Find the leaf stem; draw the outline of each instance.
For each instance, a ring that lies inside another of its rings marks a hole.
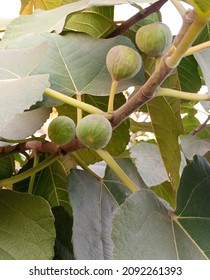
[[[112,156],[105,150],[99,149],[101,150],[96,150],[97,153],[107,164],[115,173],[119,178],[128,188],[130,190],[133,192],[139,191],[139,188],[127,175],[116,162]]]
[[[185,57],[193,54],[200,51],[205,49],[210,48],[210,41],[209,41],[202,43],[195,46],[191,47],[186,51],[184,55]]]
[[[33,174],[38,172],[45,168],[51,164],[55,161],[60,157],[60,154],[58,153],[54,153],[47,158],[38,165],[28,170],[13,177],[0,180],[0,186],[4,186],[11,185],[18,182],[23,180],[33,175]]]
[[[49,96],[55,99],[70,105],[77,108],[81,109],[89,113],[102,114],[106,114],[105,112],[99,109],[94,106],[88,104],[84,102],[77,100],[76,99],[65,95],[57,91],[53,90],[49,88],[47,88],[46,90],[45,88],[44,94]]]
[[[95,177],[95,178],[99,180],[103,179],[99,176],[89,168],[86,164],[80,157],[76,152],[72,152],[74,153],[71,153],[71,155],[76,162],[83,168],[83,170]]]
[[[173,97],[181,99],[191,100],[198,101],[209,101],[210,99],[210,94],[204,94],[202,95],[189,92],[185,92],[168,88],[159,88],[156,93],[156,96],[166,96]]]
[[[177,10],[182,17],[185,15],[186,11],[186,10],[179,0],[170,0]]]
[[[77,123],[82,119],[82,115],[83,115],[82,109],[78,108],[77,109]],[[80,93],[79,93],[75,95],[77,96],[76,97],[77,101],[82,102],[82,97]]]
[[[114,99],[116,91],[117,85],[118,85],[118,81],[114,79],[112,79],[111,87],[110,92],[108,105],[108,109],[107,112],[109,113],[113,112],[114,108]]]
[[[205,121],[193,130],[191,131],[190,135],[195,135],[199,132],[206,127],[207,124],[210,120],[210,116],[209,114]]]
[[[45,138],[41,136],[42,137],[38,137],[32,136],[31,138],[19,139],[8,139],[1,136],[0,135],[0,140],[1,142],[14,143],[14,144],[19,143],[23,143],[32,141],[36,141],[45,142]]]

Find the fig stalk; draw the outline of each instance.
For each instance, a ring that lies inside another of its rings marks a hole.
[[[30,179],[28,190],[28,193],[32,195],[33,193],[34,184],[36,175],[35,171],[31,176]],[[34,167],[38,166],[39,162],[39,154],[35,151],[33,152],[34,156],[33,168],[36,168]]]
[[[67,96],[57,91],[53,90],[49,88],[47,88],[46,90],[45,88],[44,94],[62,102],[70,105],[74,107],[82,109],[82,110],[87,112],[90,113],[100,114],[104,115],[107,114],[103,111],[94,106],[88,104],[84,102],[79,101],[74,98]],[[111,115],[108,116],[106,115],[107,118],[111,118]]]
[[[82,166],[82,169],[94,177],[99,180],[103,179],[99,176],[88,167],[87,165],[80,157],[76,152],[72,152],[74,153],[71,153],[72,158],[80,165],[81,168]]]
[[[118,85],[118,81],[114,79],[112,81],[110,92],[108,105],[108,109],[107,112],[110,113],[114,111],[114,99],[116,91],[117,85]]]
[[[171,0],[172,3],[176,8],[179,13],[183,18],[184,14],[185,16],[186,10],[185,8],[179,0]]]
[[[82,118],[83,114],[82,109],[78,108],[77,109],[77,124]],[[82,102],[82,97],[80,93],[79,93],[77,94],[76,95],[76,99],[80,102]]]
[[[29,177],[47,167],[57,160],[61,156],[59,152],[57,152],[51,155],[47,158],[34,167],[33,167],[22,173],[16,175],[16,176],[0,180],[0,186],[4,186],[13,185],[13,184],[21,181]]]
[[[140,190],[138,186],[133,182],[121,168],[110,154],[106,150],[98,149],[100,150],[96,150],[97,154],[102,158],[113,171],[125,185],[130,191],[135,192]]]

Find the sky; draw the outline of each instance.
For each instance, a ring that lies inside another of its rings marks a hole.
[[[18,0],[0,0],[0,18],[12,18],[18,16],[19,8],[20,10],[20,1]]]

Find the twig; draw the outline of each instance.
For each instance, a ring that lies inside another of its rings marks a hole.
[[[204,128],[205,128],[207,124],[210,120],[210,115],[208,115],[207,119],[201,124],[193,130],[191,131],[190,135],[195,135],[199,132]]]
[[[141,12],[143,11],[140,11],[132,17],[125,21],[118,27],[112,32],[108,35],[107,34],[106,38],[112,38],[122,34],[132,26],[138,22],[151,14],[160,10],[160,8],[169,0],[159,0],[159,1],[154,3],[148,7],[144,9],[144,13]]]

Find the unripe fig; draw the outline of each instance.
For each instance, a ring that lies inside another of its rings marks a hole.
[[[56,144],[60,145],[64,145],[70,142],[75,136],[75,131],[76,129],[74,121],[70,118],[66,116],[59,116],[55,118],[54,118],[49,125],[48,130],[48,136],[50,140]]]
[[[169,28],[166,24],[160,22],[156,22],[142,27],[137,31],[135,39],[136,43],[138,47],[141,51],[149,56],[156,57],[158,57],[164,54],[169,48],[171,44],[172,40],[172,34]]]
[[[112,127],[108,119],[101,115],[94,114],[90,114],[79,121],[76,128],[76,135],[80,142],[85,146],[90,149],[91,149],[95,150],[104,148],[108,143],[110,141],[112,134]]]
[[[112,78],[113,79],[117,81],[128,79],[136,75],[139,71],[142,65],[142,61],[141,57],[139,53],[133,49],[129,47],[121,45],[119,45],[110,49],[107,55],[106,60],[106,64],[109,72]]]

